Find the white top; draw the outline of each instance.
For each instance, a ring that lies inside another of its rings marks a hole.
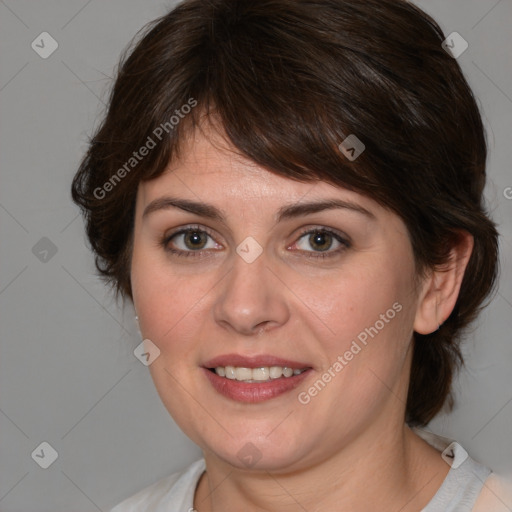
[[[445,479],[435,495],[429,503],[421,512],[471,512],[486,480],[491,473],[489,469],[470,458],[467,453],[459,444],[436,435],[419,429],[413,429],[416,433],[437,449],[443,451],[443,458],[452,466]],[[199,480],[205,469],[205,462],[203,458],[192,464],[181,473],[176,473],[162,479],[115,506],[110,512],[192,512],[195,492]]]

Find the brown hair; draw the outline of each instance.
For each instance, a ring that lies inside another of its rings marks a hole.
[[[303,181],[319,179],[365,194],[400,215],[409,230],[418,272],[443,264],[461,229],[474,236],[474,247],[454,311],[437,332],[427,335],[414,334],[414,351],[405,420],[412,425],[424,425],[437,414],[450,395],[452,376],[462,361],[459,345],[462,329],[472,321],[495,284],[497,269],[497,231],[485,212],[482,195],[485,182],[486,143],[481,118],[474,97],[455,59],[442,48],[443,34],[436,22],[409,2],[398,0],[186,0],[166,15],[150,24],[131,50],[123,56],[104,120],[93,138],[72,184],[72,196],[85,216],[87,233],[100,274],[124,297],[131,298],[130,265],[136,192],[139,182],[159,176],[179,149],[179,142],[199,124],[202,115],[215,112],[232,144],[244,155],[272,172]],[[365,151],[352,161],[338,147],[348,134],[354,134],[365,144]],[[143,146],[151,147],[142,158],[133,154]]]

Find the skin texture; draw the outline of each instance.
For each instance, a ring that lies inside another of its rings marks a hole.
[[[185,433],[203,449],[207,468],[197,488],[194,505],[198,511],[273,510],[337,510],[366,511],[378,505],[379,510],[414,511],[426,505],[443,481],[449,469],[438,453],[403,424],[414,330],[423,333],[433,332],[452,311],[473,242],[468,234],[452,252],[452,261],[440,272],[431,272],[418,283],[411,244],[402,219],[367,197],[323,182],[301,183],[269,172],[235,153],[218,130],[209,125],[191,135],[178,160],[171,162],[166,172],[154,180],[138,185],[131,273],[134,303],[143,337],[151,340],[162,353],[149,367],[162,402]],[[208,381],[201,366],[210,358],[229,353],[252,355],[267,354],[308,363],[313,370],[300,388],[257,404],[238,403],[219,394]],[[364,330],[372,326],[397,302],[402,308],[307,405],[299,402],[296,395],[312,386]],[[276,222],[276,214],[282,206],[338,198],[368,210],[373,218],[349,209],[332,209]],[[165,195],[211,204],[224,213],[224,221],[211,219],[173,207],[156,211],[143,218],[143,211],[152,201]],[[184,257],[167,252],[161,242],[167,237],[167,248],[187,250],[183,236],[168,238],[182,227],[206,229],[211,235],[201,253]],[[332,257],[314,258],[319,252],[302,230],[312,228],[330,229],[350,240],[349,247],[335,241],[329,250]],[[248,263],[236,253],[237,246],[250,235],[264,250],[255,261]],[[250,441],[262,457],[249,469],[236,454]]]

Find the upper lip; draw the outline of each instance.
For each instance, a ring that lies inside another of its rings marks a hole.
[[[250,368],[255,368],[276,366],[292,368],[293,369],[302,369],[311,367],[309,364],[290,360],[270,355],[266,355],[244,356],[240,354],[225,354],[213,358],[205,362],[203,367],[210,368],[230,366]]]

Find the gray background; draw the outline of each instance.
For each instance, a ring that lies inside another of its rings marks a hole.
[[[83,224],[69,194],[70,182],[103,108],[120,52],[145,23],[164,13],[174,2],[134,0],[40,0],[0,0],[0,110],[0,164],[1,168],[0,213],[2,240],[0,247],[1,366],[0,371],[0,511],[104,511],[136,491],[198,458],[201,452],[179,431],[159,400],[147,368],[134,357],[133,350],[141,342],[131,309],[118,306],[94,273],[93,259],[85,243]],[[512,0],[424,0],[416,2],[439,21],[446,35],[457,30],[470,45],[458,59],[482,105],[490,148],[487,196],[489,207],[500,228],[502,272],[498,294],[476,325],[465,346],[468,366],[455,384],[458,400],[456,411],[439,417],[429,427],[432,431],[458,440],[471,455],[503,474],[512,475],[512,343],[512,188],[512,143],[512,77],[510,64]],[[60,45],[51,56],[44,60],[30,47],[33,40],[46,30]],[[30,455],[45,440],[58,452],[58,459],[47,469],[42,469]]]

